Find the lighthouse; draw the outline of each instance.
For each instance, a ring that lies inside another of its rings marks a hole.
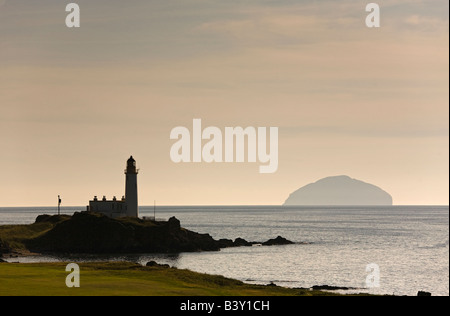
[[[125,170],[126,179],[125,190],[126,214],[126,216],[134,217],[138,217],[139,214],[138,203],[137,178],[138,170],[136,167],[136,162],[132,155],[127,161],[127,166]]]
[[[101,199],[94,195],[94,199],[89,201],[87,208],[88,211],[97,212],[112,218],[123,217],[138,217],[139,215],[138,203],[137,180],[138,169],[136,167],[136,162],[132,156],[127,161],[127,165],[125,171],[126,178],[125,189],[125,195],[120,199],[118,199],[114,196],[112,200],[108,200],[105,196]]]

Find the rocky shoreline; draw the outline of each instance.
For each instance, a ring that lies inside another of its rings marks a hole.
[[[215,240],[208,234],[201,234],[182,228],[179,220],[174,217],[164,222],[159,222],[144,220],[137,218],[121,218],[113,219],[98,213],[90,212],[76,212],[73,216],[43,215],[38,216],[34,224],[26,225],[33,232],[32,236],[20,238],[8,235],[9,240],[20,240],[21,247],[14,247],[15,243],[0,239],[0,256],[16,253],[32,253],[36,254],[57,253],[165,253],[208,251],[217,251],[223,248],[259,245],[266,246],[294,244],[295,243],[280,236],[263,242],[250,242],[240,238]],[[36,232],[42,226],[48,230],[41,232]]]

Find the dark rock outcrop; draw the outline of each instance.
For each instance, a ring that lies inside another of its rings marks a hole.
[[[221,239],[217,241],[218,244],[220,248],[224,248],[233,247],[235,246],[234,242],[230,239]]]
[[[168,222],[168,228],[169,232],[176,232],[180,230],[181,228],[180,221],[175,217],[171,217]]]
[[[112,219],[101,214],[90,212],[82,212],[73,214],[71,219],[60,222],[52,229],[43,235],[28,242],[27,247],[34,252],[60,252],[83,253],[112,253],[135,252],[168,252],[201,251],[220,250],[219,246],[209,234],[200,234],[181,228],[178,220],[173,217],[167,222],[146,222],[137,218]]]
[[[146,266],[149,267],[158,267],[165,268],[169,268],[171,267],[167,264],[158,264],[158,263],[154,261],[150,261],[146,263]]]
[[[2,255],[4,253],[9,253],[10,251],[10,249],[8,245],[1,239],[0,240],[0,255]]]
[[[419,291],[417,294],[417,296],[431,296],[433,295],[429,292],[423,291]]]
[[[261,244],[265,246],[280,245],[294,244],[294,242],[287,240],[287,239],[280,236],[278,236],[274,239],[271,239]]]
[[[233,244],[234,247],[248,246],[252,246],[252,243],[249,242],[242,238],[238,237],[239,238],[236,238]]]
[[[150,261],[146,263],[146,266],[158,266],[158,263],[155,261]]]
[[[37,236],[22,240],[23,247],[29,252],[38,253],[164,253],[192,252],[197,251],[216,251],[222,248],[258,245],[271,245],[290,244],[293,243],[279,236],[264,243],[247,241],[241,238],[237,238],[233,241],[229,239],[214,240],[210,235],[193,232],[182,227],[179,220],[174,217],[165,222],[148,221],[129,217],[113,219],[101,214],[93,212],[77,212],[73,216],[61,215],[39,215],[34,224],[29,225],[29,229]],[[12,253],[13,251],[4,240],[0,240],[0,254]],[[39,234],[37,228],[43,229]]]

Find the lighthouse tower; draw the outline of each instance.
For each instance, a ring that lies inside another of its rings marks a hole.
[[[127,168],[125,169],[126,179],[125,192],[126,212],[126,216],[134,217],[138,217],[139,214],[138,205],[137,178],[138,170],[136,167],[136,162],[132,156],[127,160]]]

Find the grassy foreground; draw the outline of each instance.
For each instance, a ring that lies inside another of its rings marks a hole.
[[[70,272],[65,271],[66,263],[42,263],[30,264],[0,263],[0,296],[26,296],[30,295],[47,296],[109,296],[113,295],[152,296],[255,296],[334,295],[326,292],[297,289],[291,289],[274,286],[267,286],[251,285],[221,276],[203,274],[174,268],[154,267],[146,267],[130,262],[107,262],[103,263],[79,263],[80,271],[80,288],[67,288],[66,279]]]

